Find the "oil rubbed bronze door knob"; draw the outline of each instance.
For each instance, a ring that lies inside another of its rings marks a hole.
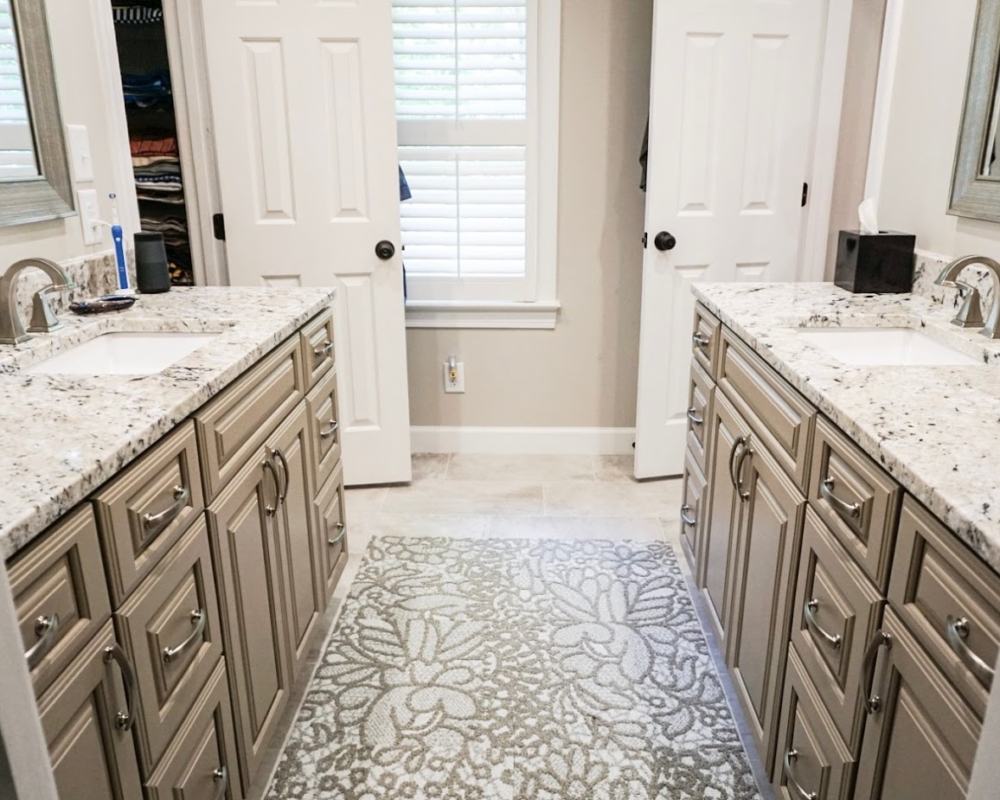
[[[378,258],[384,261],[390,260],[395,254],[395,248],[392,242],[386,240],[382,240],[376,246],[375,251]]]
[[[654,244],[657,250],[663,252],[673,250],[677,243],[676,238],[668,232],[663,231],[657,234],[654,240]]]

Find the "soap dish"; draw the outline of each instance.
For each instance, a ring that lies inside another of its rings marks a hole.
[[[81,315],[90,315],[124,310],[130,308],[136,301],[136,297],[120,295],[107,295],[92,300],[73,302],[69,307],[72,312]]]

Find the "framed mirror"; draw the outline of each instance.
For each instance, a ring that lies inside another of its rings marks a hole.
[[[73,199],[51,54],[44,0],[0,0],[0,226],[16,225],[68,216],[74,213]]]

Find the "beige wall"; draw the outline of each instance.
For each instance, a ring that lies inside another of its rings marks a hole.
[[[76,188],[96,188],[100,199],[102,212],[108,212],[107,195],[114,190],[125,194],[130,187],[114,187],[112,177],[112,148],[128,148],[127,131],[112,129],[106,112],[107,92],[112,90],[101,80],[93,21],[90,13],[91,3],[83,0],[46,0],[63,124],[82,124],[88,127],[96,181],[74,187],[74,199]],[[29,256],[43,256],[59,262],[108,250],[112,247],[107,233],[102,246],[88,246],[83,244],[81,227],[77,215],[64,219],[0,229],[0,271],[15,260]]]
[[[950,257],[974,253],[1000,258],[1000,225],[958,218],[946,214],[965,89],[977,5],[976,0],[921,0],[905,3],[902,34],[891,109],[886,161],[880,201],[880,226],[915,233],[918,248]]]
[[[408,330],[409,383],[412,424],[419,426],[535,426],[630,427],[635,423],[644,195],[639,189],[638,156],[647,115],[653,0],[571,0],[563,4],[558,293],[563,308],[555,331],[479,330]],[[465,363],[467,391],[464,395],[444,395],[442,387],[442,365],[452,353]]]

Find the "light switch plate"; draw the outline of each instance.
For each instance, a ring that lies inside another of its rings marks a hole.
[[[97,192],[94,188],[77,191],[79,216],[83,231],[83,240],[85,244],[90,245],[100,244],[103,239],[103,226],[93,224],[101,219]]]
[[[67,125],[67,136],[70,159],[74,181],[78,183],[90,182],[94,181],[94,172],[90,146],[89,135],[87,127],[82,125]]]

